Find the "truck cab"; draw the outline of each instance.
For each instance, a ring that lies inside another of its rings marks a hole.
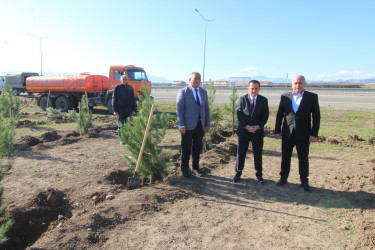
[[[115,86],[121,83],[121,76],[126,75],[128,80],[128,84],[133,87],[134,91],[134,95],[137,100],[138,96],[142,94],[140,89],[143,84],[143,80],[149,89],[149,94],[151,94],[151,83],[148,79],[146,73],[143,68],[132,65],[111,65],[109,72],[109,81],[108,92],[106,98],[106,105],[109,112],[112,113],[112,104],[111,106],[112,91],[114,90]]]

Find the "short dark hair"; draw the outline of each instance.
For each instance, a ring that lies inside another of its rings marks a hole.
[[[249,88],[252,83],[254,84],[258,84],[259,88],[260,86],[260,82],[256,80],[252,80],[248,82],[248,86]]]
[[[194,74],[199,75],[201,77],[200,73],[196,72],[192,72],[190,75],[190,76]]]

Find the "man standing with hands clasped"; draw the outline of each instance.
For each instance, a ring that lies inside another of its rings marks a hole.
[[[127,79],[127,75],[121,75],[121,84],[118,84],[114,89],[112,97],[112,105],[114,113],[118,120],[118,135],[120,140],[120,144],[122,144],[120,131],[121,125],[124,126],[128,117],[135,115],[136,107],[136,102],[132,86],[128,85]]]
[[[202,147],[202,141],[204,134],[210,131],[210,116],[207,91],[199,87],[201,82],[201,77],[199,73],[193,72],[190,76],[189,81],[190,85],[180,90],[177,96],[177,111],[178,127],[181,134],[181,146],[182,150],[181,155],[181,170],[184,177],[189,178],[190,177],[189,166],[189,160],[191,154],[192,156],[192,167],[196,176],[201,177],[202,173],[199,168],[199,159]]]
[[[276,182],[276,185],[281,186],[287,183],[287,179],[289,175],[293,147],[296,146],[299,163],[299,172],[301,184],[305,191],[312,192],[308,182],[309,170],[309,148],[310,142],[317,142],[318,138],[318,133],[320,125],[320,110],[318,100],[318,95],[304,90],[306,83],[305,77],[301,75],[297,75],[293,79],[291,84],[293,91],[282,95],[277,113],[275,127],[275,139],[282,139],[282,154],[280,180]]]
[[[235,169],[236,173],[233,179],[233,182],[239,182],[244,166],[246,154],[247,153],[250,141],[251,141],[254,155],[254,160],[255,174],[259,183],[264,184],[265,182],[262,175],[262,156],[264,137],[264,128],[269,116],[268,99],[259,94],[260,88],[260,82],[256,80],[251,80],[248,85],[248,94],[241,96],[238,102],[237,109],[238,124],[237,133],[238,137],[237,154]]]

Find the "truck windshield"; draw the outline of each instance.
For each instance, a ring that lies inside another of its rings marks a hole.
[[[135,80],[139,81],[143,80],[148,81],[148,79],[145,71],[144,70],[136,69],[127,69],[128,75],[130,79],[131,80]]]

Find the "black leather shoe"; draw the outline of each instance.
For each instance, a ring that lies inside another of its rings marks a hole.
[[[265,180],[262,178],[258,178],[258,182],[261,184],[265,184]]]
[[[239,182],[241,178],[241,174],[237,173],[236,173],[233,179],[231,180],[235,183]]]
[[[301,185],[306,192],[311,192],[311,189],[308,183],[302,183]]]
[[[184,177],[189,179],[191,176],[190,172],[188,171],[182,171],[183,178]]]
[[[275,185],[282,186],[284,185],[287,184],[287,180],[285,179],[281,179],[275,183],[277,184]]]

